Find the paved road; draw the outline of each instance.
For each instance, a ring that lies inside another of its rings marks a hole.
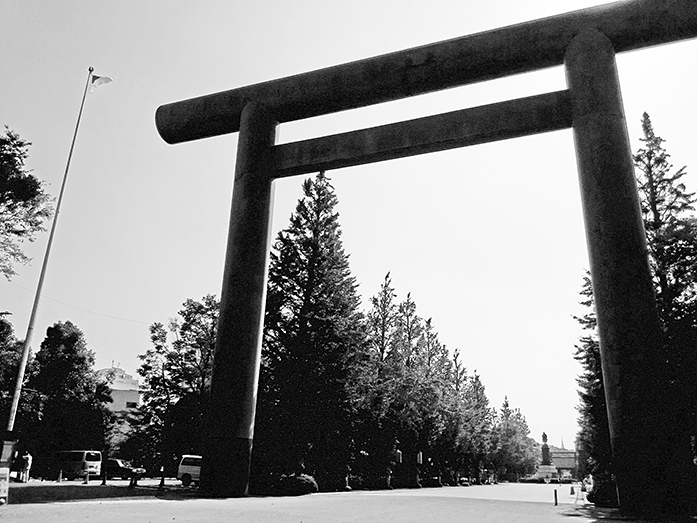
[[[571,495],[569,485],[555,485],[500,484],[491,486],[449,487],[434,489],[324,493],[298,497],[254,497],[222,500],[194,499],[183,496],[156,497],[157,490],[151,489],[152,496],[134,498],[81,500],[72,502],[11,504],[0,508],[0,522],[17,523],[70,523],[88,521],[94,523],[162,523],[166,522],[207,523],[267,523],[383,523],[434,522],[443,523],[468,521],[506,523],[589,523],[614,517],[613,512],[603,512],[586,503],[578,489]],[[559,506],[554,506],[554,491],[556,487]]]

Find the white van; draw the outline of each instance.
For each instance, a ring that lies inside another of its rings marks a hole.
[[[65,479],[71,480],[89,475],[95,477],[100,476],[101,472],[102,456],[101,451],[91,450],[72,450],[57,452],[55,456],[57,468]]]
[[[187,487],[194,483],[199,483],[202,456],[198,455],[182,455],[178,468],[177,479],[181,480],[183,486]]]

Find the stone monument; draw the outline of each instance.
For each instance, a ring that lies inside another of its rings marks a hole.
[[[542,462],[538,466],[536,474],[537,478],[548,482],[552,479],[557,477],[557,469],[552,464],[550,457],[550,451],[547,442],[547,435],[543,431],[542,438],[543,443],[541,447],[542,453]]]

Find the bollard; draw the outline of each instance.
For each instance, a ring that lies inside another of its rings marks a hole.
[[[554,505],[557,506],[558,504],[558,496],[557,489],[554,489]]]
[[[60,469],[58,475],[57,480],[55,480],[59,483],[62,482],[63,477],[62,476],[62,469]]]

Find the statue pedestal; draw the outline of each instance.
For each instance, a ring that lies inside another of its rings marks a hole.
[[[547,481],[554,479],[556,479],[557,475],[557,469],[552,465],[545,465],[543,464],[538,466],[536,476],[539,479],[543,479]]]

